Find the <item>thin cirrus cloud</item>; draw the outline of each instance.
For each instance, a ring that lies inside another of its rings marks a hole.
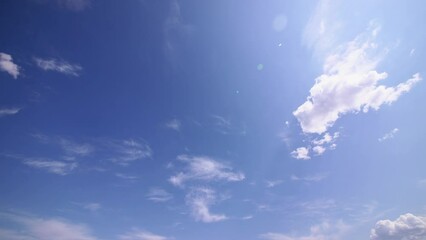
[[[150,146],[145,142],[141,140],[131,139],[127,139],[125,140],[109,140],[104,142],[103,145],[108,148],[108,155],[113,154],[114,157],[111,158],[111,161],[117,164],[121,165],[126,166],[136,161],[152,157],[153,152]]]
[[[74,169],[78,167],[78,163],[74,162],[70,162],[58,161],[47,159],[36,159],[30,158],[23,161],[24,164],[30,167],[36,168],[37,169],[41,169],[51,173],[60,175],[64,176],[70,174]]]
[[[80,74],[83,68],[78,64],[73,64],[63,60],[53,59],[55,58],[46,59],[38,58],[34,58],[34,60],[38,67],[46,71],[53,71],[61,73],[67,75],[76,76],[77,78]]]
[[[148,200],[156,202],[166,202],[171,200],[172,198],[173,200],[173,195],[163,189],[159,188],[152,188],[148,193],[146,196]]]
[[[389,240],[393,239],[411,240],[421,240],[426,238],[426,217],[418,216],[408,213],[398,217],[396,220],[381,220],[376,223],[374,227],[371,231],[370,238],[372,240]]]
[[[176,158],[180,161],[186,164],[184,170],[169,178],[169,180],[173,185],[178,186],[183,186],[185,182],[194,180],[211,181],[226,181],[231,182],[244,180],[245,177],[243,173],[239,172],[234,172],[232,168],[226,164],[219,162],[212,158],[203,156],[198,156],[180,155]]]
[[[293,175],[291,176],[291,180],[294,181],[313,182],[318,182],[324,180],[326,177],[327,179],[328,174],[324,173],[320,173],[322,174],[311,175],[300,177],[302,176]]]
[[[1,52],[0,53],[0,71],[2,71],[6,72],[12,76],[13,78],[17,79],[19,75],[20,74],[18,65],[13,62],[13,59],[11,55]]]
[[[271,240],[338,240],[343,239],[343,236],[347,233],[350,228],[351,227],[346,224],[341,220],[333,222],[329,221],[323,221],[322,223],[310,227],[310,235],[294,235],[278,233],[271,232],[259,235],[260,239]]]
[[[10,115],[14,115],[18,113],[21,109],[22,108],[17,108],[13,107],[15,108],[1,108],[0,111],[0,117],[8,116]]]
[[[61,219],[50,218],[46,219],[29,216],[20,215],[5,213],[1,213],[0,217],[4,220],[18,225],[19,229],[20,230],[0,229],[0,239],[25,240],[49,240],[53,239],[74,240],[96,240],[97,238],[93,236],[90,229],[86,225],[71,223]]]
[[[165,127],[176,131],[180,131],[181,127],[181,122],[177,119],[173,119],[171,120],[165,124]]]
[[[118,236],[118,240],[171,240],[172,238],[167,237],[155,234],[148,231],[147,231],[135,229],[132,231]]]
[[[187,204],[190,208],[192,217],[197,221],[200,221],[205,223],[209,223],[223,221],[229,218],[223,214],[215,214],[210,211],[210,206],[215,204],[218,200],[215,191],[209,188],[195,188],[187,194],[186,199]]]
[[[353,40],[340,46],[331,54],[326,59],[323,67],[325,72],[320,76],[316,78],[314,86],[310,90],[310,94],[305,102],[296,109],[293,114],[299,122],[304,133],[312,133],[321,134],[327,131],[342,115],[350,113],[367,112],[371,109],[378,110],[383,104],[390,104],[396,101],[404,93],[409,92],[414,85],[422,79],[419,73],[415,73],[412,77],[405,82],[401,83],[394,87],[387,87],[384,85],[379,85],[380,81],[385,80],[389,75],[385,72],[377,72],[376,68],[383,58],[383,54],[379,54],[377,49],[378,47],[374,40],[380,28],[373,23],[366,32],[359,35]]]

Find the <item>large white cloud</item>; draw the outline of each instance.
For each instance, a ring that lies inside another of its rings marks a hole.
[[[209,157],[201,156],[195,156],[181,155],[177,157],[177,159],[187,164],[186,168],[182,171],[171,177],[170,177],[169,181],[174,185],[178,186],[182,186],[186,181],[192,180],[215,181],[240,181],[245,178],[244,174],[240,172],[234,172],[231,167],[223,163],[217,161]]]
[[[376,223],[375,227],[371,230],[370,239],[373,240],[421,240],[426,239],[426,217],[418,216],[408,213],[398,217],[395,221],[387,220],[381,220]]]
[[[4,53],[0,52],[0,71],[4,71],[8,73],[14,77],[15,79],[18,77],[19,73],[19,67],[13,61],[13,59],[11,55]]]
[[[315,83],[310,90],[310,94],[305,102],[296,109],[293,113],[298,120],[304,133],[315,133],[320,134],[325,132],[343,115],[349,113],[367,112],[371,109],[377,110],[384,104],[390,104],[394,102],[404,93],[410,91],[414,84],[421,80],[420,74],[416,73],[408,80],[393,87],[378,84],[389,76],[386,72],[377,72],[377,67],[384,55],[378,51],[378,45],[373,41],[380,28],[372,24],[366,32],[361,34],[351,41],[342,45],[326,58],[323,68],[323,74],[315,79]]]

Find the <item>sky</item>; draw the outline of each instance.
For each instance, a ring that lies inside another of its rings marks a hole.
[[[223,0],[209,1],[187,0],[3,0],[0,4],[0,207],[0,240],[236,240],[426,240],[426,147],[426,108],[421,106],[425,96],[426,29],[422,25],[426,20],[424,1],[362,0],[358,1],[320,0],[287,1],[283,0]]]

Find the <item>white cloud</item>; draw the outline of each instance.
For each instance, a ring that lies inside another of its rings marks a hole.
[[[299,177],[295,175],[292,175],[291,178],[292,181],[297,181],[314,182],[318,182],[324,179],[328,176],[328,174],[322,173],[323,174],[310,175],[312,176]]]
[[[309,153],[309,149],[305,147],[300,147],[298,148],[292,152],[291,153],[292,157],[297,159],[306,160],[310,159]]]
[[[63,138],[59,138],[59,143],[64,151],[71,155],[75,155],[84,156],[88,155],[94,151],[94,147],[89,144],[78,144],[71,141],[67,139]]]
[[[181,122],[177,119],[172,119],[171,121],[167,122],[165,126],[170,129],[172,129],[176,131],[180,131],[181,127]]]
[[[195,220],[207,223],[222,221],[227,219],[227,216],[223,214],[214,214],[210,212],[210,206],[216,203],[217,199],[216,194],[212,189],[206,188],[196,188],[191,191],[186,197],[186,201],[187,205],[191,208],[191,213]]]
[[[351,228],[342,221],[333,222],[325,221],[320,224],[310,227],[310,234],[305,236],[300,236],[292,235],[277,233],[267,233],[260,235],[260,239],[271,240],[339,240],[343,239],[343,237],[348,231]]]
[[[110,159],[114,162],[121,165],[126,166],[135,161],[144,159],[152,157],[152,150],[148,144],[143,141],[140,141],[132,139],[126,140],[120,140],[108,141],[104,143],[108,148],[107,151],[113,151],[109,154],[115,155]]]
[[[13,76],[13,78],[17,79],[18,75],[20,74],[19,71],[19,67],[14,62],[13,64],[13,59],[11,55],[4,53],[0,52],[0,71],[4,71]]]
[[[387,220],[381,220],[376,223],[375,227],[371,230],[370,239],[373,240],[419,240],[426,239],[426,217],[418,216],[408,213],[398,217],[395,221]]]
[[[380,81],[386,79],[388,75],[386,72],[379,73],[376,69],[383,57],[383,54],[377,54],[377,44],[373,42],[374,38],[378,31],[378,27],[370,26],[369,30],[365,33],[359,35],[354,40],[344,44],[337,48],[334,53],[329,55],[326,59],[324,65],[324,73],[315,80],[315,84],[310,90],[310,94],[305,102],[296,109],[293,113],[298,120],[304,133],[315,133],[320,134],[325,132],[329,128],[343,115],[349,113],[367,112],[371,109],[377,110],[384,104],[390,104],[394,102],[404,93],[410,91],[414,84],[421,80],[420,74],[416,73],[408,80],[393,87],[387,87],[383,85],[378,85]]]
[[[4,230],[0,230],[0,239],[21,240],[49,240],[53,239],[58,240],[96,240],[97,238],[92,235],[89,228],[83,225],[71,223],[61,219],[46,219],[24,216],[8,214],[1,214],[1,217],[11,222],[17,223],[19,225],[20,231]]]
[[[23,163],[31,167],[32,167],[45,170],[51,173],[57,174],[60,175],[66,175],[68,174],[78,166],[78,164],[74,162],[67,162],[55,161],[47,159],[30,159],[32,158],[25,160]]]
[[[398,128],[394,128],[394,129],[384,135],[383,137],[379,138],[378,139],[379,143],[380,142],[390,139],[394,138],[395,134],[400,130]]]
[[[314,146],[312,149],[314,153],[318,155],[322,155],[326,150],[323,146]]]
[[[183,186],[184,182],[191,180],[216,181],[222,180],[223,181],[242,181],[245,177],[243,173],[239,172],[233,172],[231,167],[223,163],[217,161],[211,158],[203,156],[197,156],[179,155],[177,159],[187,164],[185,170],[171,177],[170,177],[169,181],[173,184],[177,186]]]
[[[131,232],[121,235],[117,238],[120,240],[165,240],[172,239],[167,237],[155,234],[152,233],[147,231],[137,230],[136,229]]]
[[[410,57],[414,55],[415,53],[415,49],[413,49],[415,48],[411,49],[410,53]]]
[[[4,108],[0,109],[0,117],[4,117],[5,116],[17,114],[21,109],[19,108]]]
[[[152,188],[146,196],[148,200],[150,200],[156,202],[165,202],[170,200],[174,197],[172,195],[163,189],[159,188]]]
[[[80,65],[76,64],[72,64],[62,60],[52,59],[54,58],[48,59],[34,58],[35,63],[36,62],[37,66],[46,71],[54,71],[62,73],[67,75],[78,76],[79,76],[81,71],[82,71],[82,67]]]

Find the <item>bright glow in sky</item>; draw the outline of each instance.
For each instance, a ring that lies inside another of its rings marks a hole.
[[[426,109],[423,105],[426,54],[425,3],[419,0],[405,1],[370,0],[352,1],[331,0],[267,1],[125,0],[3,0],[0,4],[0,194],[0,239],[11,240],[240,240],[422,240],[426,239],[426,136]]]

